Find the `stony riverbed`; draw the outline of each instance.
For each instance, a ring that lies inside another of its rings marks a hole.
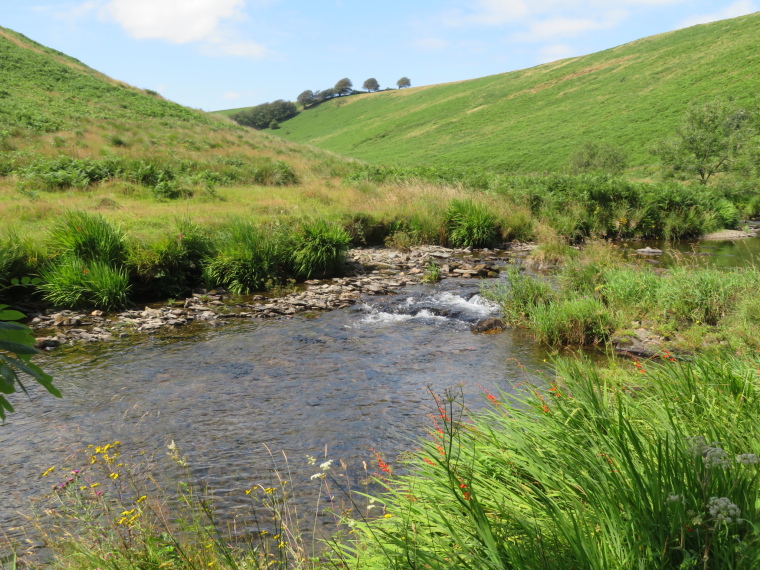
[[[529,244],[514,244],[509,250],[485,250],[453,249],[436,246],[418,246],[406,252],[384,248],[359,248],[349,250],[345,276],[326,280],[308,280],[300,287],[280,296],[252,295],[242,299],[223,290],[198,290],[190,297],[160,306],[147,306],[141,310],[134,309],[115,314],[105,314],[101,311],[84,312],[47,310],[41,313],[31,313],[30,326],[38,332],[38,348],[51,350],[65,344],[107,342],[120,338],[201,324],[215,328],[235,319],[268,318],[285,318],[296,314],[344,308],[356,303],[365,295],[390,295],[406,285],[422,282],[432,263],[440,269],[440,278],[498,278],[500,269],[517,255],[535,247]]]

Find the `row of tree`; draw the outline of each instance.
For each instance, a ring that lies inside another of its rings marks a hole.
[[[354,90],[352,81],[348,78],[343,78],[336,83],[334,87],[323,90],[311,91],[313,90],[304,90],[297,98],[297,102],[305,108],[336,97],[358,93],[359,91]],[[368,78],[363,85],[363,89],[368,92],[377,91],[381,90],[378,82],[375,78]],[[403,77],[395,83],[399,89],[411,87],[411,80],[407,77]]]
[[[244,110],[232,115],[231,118],[239,124],[260,130],[266,128],[279,128],[279,123],[292,117],[298,114],[298,109],[294,103],[280,99],[270,103],[261,104]]]
[[[270,103],[265,103],[252,107],[231,115],[231,118],[239,124],[260,130],[266,128],[279,129],[279,123],[293,117],[298,114],[298,109],[294,103],[280,99]],[[336,97],[358,93],[359,91],[354,90],[352,81],[348,78],[343,78],[336,83],[334,87],[316,91],[306,90],[297,97],[297,101],[304,109]],[[375,78],[368,78],[363,85],[364,90],[368,92],[380,90],[380,86]],[[399,89],[410,87],[412,83],[408,77],[403,77],[396,82]]]

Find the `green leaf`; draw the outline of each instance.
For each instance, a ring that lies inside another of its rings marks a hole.
[[[17,286],[18,284],[19,286],[19,280],[18,278],[15,278],[11,279],[11,285]]]
[[[41,352],[34,347],[25,344],[21,344],[17,342],[8,341],[0,340],[0,350],[4,350],[13,353],[17,355],[29,355],[38,354]]]
[[[17,320],[25,318],[24,314],[18,311],[12,310],[0,310],[0,320],[8,321],[9,320],[14,321],[12,320]]]
[[[0,342],[12,342],[28,346],[34,346],[35,342],[35,338],[30,329],[26,328],[25,329],[5,330],[0,330]]]
[[[0,330],[30,330],[27,326],[21,324],[10,322],[6,322],[0,321]],[[0,336],[4,335],[0,332]]]
[[[39,383],[45,387],[48,392],[57,397],[61,397],[60,391],[52,385],[53,377],[47,374],[38,366],[29,362],[23,362],[20,360],[0,355],[0,360],[33,377]],[[26,391],[21,381],[17,377],[17,381],[23,390]]]
[[[11,367],[4,363],[0,363],[0,393],[9,394],[16,392],[15,385],[17,378],[16,373]]]
[[[14,411],[13,407],[4,397],[0,396],[0,419],[4,421],[6,417],[5,410],[12,412]]]

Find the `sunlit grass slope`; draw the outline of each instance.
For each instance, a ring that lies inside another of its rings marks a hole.
[[[454,83],[352,96],[329,101],[282,124],[277,135],[375,163],[392,163],[477,166],[514,171],[554,170],[563,166],[572,150],[582,141],[599,140],[621,145],[630,153],[631,165],[651,164],[650,145],[671,133],[690,101],[728,95],[749,103],[756,98],[760,68],[760,12],[749,16],[697,26],[646,38],[590,55],[567,59],[524,70]]]
[[[231,121],[168,101],[155,92],[136,88],[113,79],[60,52],[41,45],[9,29],[0,27],[0,229],[17,228],[25,233],[41,230],[68,209],[104,209],[107,216],[150,233],[161,232],[177,215],[198,215],[205,219],[243,214],[248,203],[260,203],[261,211],[276,211],[280,193],[288,196],[290,186],[307,192],[333,182],[352,162],[315,148],[309,148],[239,126]],[[228,198],[226,189],[234,188]]]

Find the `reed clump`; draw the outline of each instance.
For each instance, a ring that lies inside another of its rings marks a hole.
[[[455,397],[441,397],[431,436],[407,466],[414,474],[395,478],[382,500],[389,517],[371,521],[353,521],[358,539],[339,547],[351,568],[438,569],[511,568],[520,569],[701,568],[752,568],[760,564],[760,510],[760,437],[755,417],[760,411],[760,385],[757,374],[758,358],[723,354],[719,359],[704,354],[687,363],[664,360],[600,369],[588,361],[566,360],[557,362],[557,375],[543,387],[526,385],[515,394],[488,395],[492,407],[486,412],[468,415]]]

